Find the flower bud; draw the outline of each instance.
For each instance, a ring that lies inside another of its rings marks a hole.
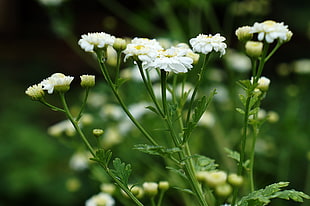
[[[131,188],[131,192],[139,199],[141,199],[142,198],[144,194],[143,189],[139,186],[133,186],[135,187]]]
[[[268,78],[264,77],[260,77],[258,81],[258,84],[257,89],[259,89],[264,92],[268,91],[270,83],[270,80]]]
[[[217,185],[215,188],[215,192],[218,196],[225,197],[229,196],[231,194],[232,190],[232,189],[231,185],[230,185],[226,183],[225,184]]]
[[[104,131],[101,129],[93,129],[93,131],[92,131],[94,136],[97,137],[101,137],[99,136],[103,135]]]
[[[145,194],[149,196],[153,196],[157,195],[158,191],[158,184],[154,182],[145,182],[144,184],[143,182],[143,186],[142,184]]]
[[[121,38],[116,38],[113,44],[113,48],[118,51],[121,51],[126,49],[127,43],[125,39]]]
[[[246,54],[250,56],[251,57],[257,58],[257,57],[261,56],[263,48],[263,44],[262,42],[254,41],[247,41],[245,45]]]
[[[274,111],[269,111],[267,114],[267,121],[271,123],[274,123],[278,121],[279,119],[279,114]]]
[[[160,181],[158,185],[158,187],[160,190],[164,190],[165,191],[169,189],[169,182],[167,181]]]
[[[251,33],[251,27],[249,26],[242,26],[244,27],[239,27],[235,32],[235,33],[238,38],[238,40],[245,42],[251,39],[252,39],[253,35],[253,33]]]
[[[243,183],[243,177],[236,174],[230,174],[228,177],[228,181],[231,185],[236,186],[241,186]]]
[[[82,75],[81,77],[80,75],[81,81],[81,83],[80,83],[82,87],[87,88],[87,87],[89,88],[94,86],[95,84],[95,76],[93,75]]]
[[[223,171],[211,171],[210,173],[209,171],[205,177],[205,182],[211,187],[215,187],[219,185],[221,185],[225,183],[227,179],[227,174]]]

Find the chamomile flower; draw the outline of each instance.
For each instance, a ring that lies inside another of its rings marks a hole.
[[[91,198],[86,201],[85,205],[88,206],[112,206],[115,204],[115,200],[112,197],[112,196],[106,193],[104,193],[100,192],[100,193],[91,197]]]
[[[74,78],[74,77],[63,75],[65,74],[59,73],[55,73],[48,78],[44,80],[40,83],[42,86],[43,90],[47,90],[49,94],[52,94],[54,90],[57,91],[61,92],[65,92],[69,90],[70,86],[71,83]]]
[[[81,48],[87,52],[94,52],[94,49],[99,48],[103,48],[108,46],[108,45],[112,46],[114,44],[115,38],[115,37],[111,35],[104,32],[95,32],[93,33],[83,34],[78,42]]]
[[[158,53],[159,55],[151,62],[147,63],[144,67],[144,69],[161,69],[167,72],[180,73],[185,73],[189,71],[192,67],[193,59],[184,55],[188,54],[186,49],[176,48],[172,47],[172,48],[165,50],[159,51]]]
[[[126,55],[125,56],[124,60],[126,61],[129,57],[133,57],[135,61],[138,60],[142,61],[143,62],[150,62],[155,59],[154,58],[158,56],[158,51],[163,50],[162,46],[160,45],[158,41],[154,39],[143,38],[139,38],[135,37],[129,44],[128,43],[126,49],[122,52]]]
[[[191,41],[189,41],[192,47],[194,52],[203,53],[203,54],[207,54],[213,51],[217,52],[221,52],[220,53],[221,56],[225,54],[225,50],[227,47],[226,43],[223,42],[227,39],[226,38],[217,33],[216,35],[210,35],[200,34],[196,37],[189,40]]]
[[[34,100],[38,100],[42,99],[44,95],[44,91],[41,84],[37,84],[33,85],[27,88],[27,91],[26,89],[25,93]]]
[[[287,25],[283,25],[285,24],[283,22],[279,23],[271,20],[268,20],[261,23],[255,22],[252,28],[251,34],[252,33],[258,33],[258,37],[257,37],[259,41],[265,40],[268,43],[272,43],[277,39],[281,41],[289,41],[292,35],[292,32],[289,30]]]

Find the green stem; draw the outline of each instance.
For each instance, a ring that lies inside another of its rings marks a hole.
[[[191,115],[191,111],[193,106],[193,103],[195,99],[197,93],[202,81],[202,79],[205,73],[207,68],[205,67],[207,66],[205,66],[210,55],[211,54],[207,54],[204,59],[203,64],[201,68],[200,73],[198,75],[198,79],[196,83],[194,91],[193,91],[189,105],[189,107],[186,120],[186,124],[187,126]]]
[[[253,127],[254,132],[253,139],[251,147],[250,157],[249,172],[250,187],[250,191],[253,192],[255,190],[254,179],[254,172],[253,167],[254,169],[255,149],[256,141],[259,131],[258,126],[256,123]],[[254,121],[257,120],[257,115],[258,114],[254,115]]]
[[[110,77],[104,63],[101,58],[101,56],[98,51],[97,55],[97,59],[102,73],[108,84],[112,90],[112,91],[114,95],[117,99],[122,108],[127,115],[130,119],[141,132],[152,144],[158,146],[158,144],[152,137],[144,128],[135,118],[128,109],[127,107],[118,93],[117,90]]]
[[[116,66],[115,79],[115,83],[116,85],[119,78],[120,66],[120,64],[122,55],[120,54],[122,54],[121,51],[117,51],[117,62]]]
[[[165,195],[165,190],[160,190],[159,198],[157,204],[157,206],[161,206],[163,201],[164,193]]]
[[[167,82],[167,78],[166,71],[162,70],[161,71],[161,86],[162,100],[162,104],[164,112],[165,117],[167,117],[167,107],[166,94]]]
[[[64,107],[64,110],[68,118],[73,125],[75,129],[82,139],[84,143],[93,156],[95,157],[95,153],[93,148],[82,131],[78,124],[78,123],[73,117],[69,109],[65,98],[65,94],[62,92],[59,93],[61,101]]]
[[[84,99],[79,113],[76,119],[77,123],[79,121],[82,116],[83,112],[85,108],[89,93],[90,89],[91,88],[87,87],[85,93]]]
[[[153,195],[150,200],[151,200],[151,206],[156,206],[155,199],[155,197]]]
[[[54,111],[58,111],[65,112],[65,110],[50,104],[49,103],[45,101],[46,100],[42,98],[42,99],[39,100],[39,102],[50,108]]]

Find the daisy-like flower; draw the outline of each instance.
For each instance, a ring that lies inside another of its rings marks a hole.
[[[75,78],[70,76],[65,76],[64,74],[60,73],[56,73],[44,80],[40,83],[42,86],[43,90],[47,90],[49,94],[52,94],[54,90],[57,91],[61,92],[65,92],[69,90],[71,82]]]
[[[25,93],[34,100],[41,100],[39,99],[43,98],[44,94],[44,91],[41,84],[35,84],[37,85],[33,85],[27,88],[27,91],[26,89]]]
[[[151,62],[144,65],[144,69],[151,69],[155,68],[161,69],[168,72],[179,73],[185,73],[189,71],[192,67],[193,59],[190,57],[186,56],[188,51],[188,49],[180,48],[176,47],[172,47],[166,50],[162,50],[158,52],[158,56]]]
[[[82,75],[80,76],[81,80],[81,83],[80,83],[82,87],[93,87],[95,84],[95,76],[93,75]]]
[[[252,33],[258,33],[258,40],[260,41],[264,40],[268,43],[273,43],[275,39],[277,39],[284,42],[287,41],[289,41],[292,35],[292,32],[289,30],[287,25],[283,25],[285,24],[283,22],[279,23],[276,22],[271,20],[268,20],[261,23],[255,22],[252,28],[251,34]]]
[[[132,57],[135,59],[133,60],[139,60],[143,62],[150,62],[154,60],[158,55],[158,51],[163,50],[162,46],[160,45],[158,41],[154,39],[142,38],[138,38],[136,37],[129,43],[124,51],[125,57],[124,59],[126,62],[127,58]]]
[[[227,47],[226,43],[223,42],[227,39],[226,38],[217,33],[216,35],[210,35],[200,34],[196,37],[189,40],[191,41],[189,41],[192,47],[194,52],[203,53],[203,54],[207,54],[213,51],[213,50],[216,52],[220,52],[220,54],[221,56],[225,54],[225,50]]]
[[[108,45],[112,46],[114,44],[115,38],[115,37],[111,35],[104,32],[95,32],[93,33],[83,34],[78,42],[78,43],[82,49],[83,49],[87,52],[94,52],[94,49],[99,48],[103,48],[108,46]]]
[[[112,196],[106,193],[102,193],[102,192],[98,194],[91,197],[91,198],[87,200],[85,205],[88,206],[113,206],[115,204],[115,200],[111,197]]]

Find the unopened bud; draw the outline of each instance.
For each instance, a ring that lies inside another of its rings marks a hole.
[[[249,26],[242,26],[244,27],[239,27],[235,32],[235,33],[238,38],[238,40],[245,42],[251,40],[253,36],[253,33],[251,33],[251,27]]]
[[[228,177],[228,181],[231,185],[236,186],[241,186],[243,183],[243,177],[236,174],[230,174]]]
[[[245,49],[248,56],[249,55],[251,57],[257,58],[257,57],[261,56],[263,48],[263,44],[262,42],[254,41],[247,41],[245,45]]]
[[[144,184],[143,182],[143,186],[142,184],[145,194],[149,196],[153,196],[157,195],[158,191],[158,184],[154,182],[145,182]]]
[[[95,76],[93,75],[82,75],[81,77],[80,75],[81,81],[81,86],[86,88],[87,87],[93,87],[95,84]]]
[[[121,38],[116,38],[113,45],[113,48],[118,51],[121,51],[126,49],[127,43],[125,39]]]
[[[226,183],[224,184],[222,184],[215,187],[215,192],[218,196],[225,197],[229,196],[231,194],[232,190],[232,189],[231,185],[230,185]]]
[[[95,137],[99,137],[105,132],[101,129],[93,129],[93,134]]]
[[[160,190],[164,190],[165,191],[169,189],[169,182],[167,181],[160,181],[158,185],[158,187]]]

